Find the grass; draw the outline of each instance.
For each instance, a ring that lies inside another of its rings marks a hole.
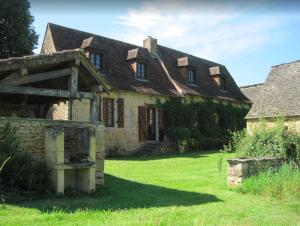
[[[300,200],[295,198],[291,200],[280,200],[252,194],[243,194],[227,188],[226,183],[226,167],[225,160],[233,154],[203,152],[161,157],[138,157],[125,159],[107,160],[105,167],[106,174],[105,179],[106,184],[105,188],[89,196],[25,201],[14,204],[8,204],[0,208],[0,225],[57,225],[93,225],[109,225],[113,226],[122,225],[181,225],[287,225],[300,225]],[[221,156],[224,162],[220,163]]]
[[[279,170],[275,172],[272,170],[260,173],[259,175],[251,177],[245,180],[242,185],[239,189],[240,192],[245,193],[249,193],[258,194],[281,199],[287,199],[291,200],[296,199],[300,199],[300,170],[295,165],[291,163],[292,164],[286,164],[282,166]]]

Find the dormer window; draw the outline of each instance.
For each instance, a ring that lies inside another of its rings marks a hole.
[[[102,69],[102,55],[100,54],[94,53],[90,53],[90,60],[93,65],[94,63],[94,65],[100,72]]]
[[[146,64],[142,63],[137,63],[136,68],[137,66],[136,71],[136,75],[137,79],[143,79],[143,80],[147,79],[146,72]]]
[[[187,80],[188,84],[195,84],[196,82],[196,73],[195,69],[193,69],[189,68],[188,71],[188,75]]]
[[[224,91],[226,91],[226,81],[225,77],[221,77],[220,80],[220,89]]]

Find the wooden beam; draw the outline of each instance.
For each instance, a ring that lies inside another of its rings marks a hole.
[[[93,93],[85,92],[79,92],[79,98],[82,99],[93,99],[93,95],[94,97]]]
[[[71,69],[71,76],[69,78],[69,90],[72,98],[73,97],[77,97],[77,98],[79,97],[78,90],[78,68],[74,66],[72,66]]]
[[[91,99],[90,108],[90,122],[93,122],[94,123],[99,121],[99,109],[100,99],[98,95],[94,95],[93,99]]]
[[[103,87],[101,85],[97,85],[92,87],[92,91],[98,93],[102,93],[103,91]]]
[[[0,85],[0,93],[20,94],[34,95],[39,96],[45,96],[56,97],[69,98],[70,96],[70,92],[65,90],[50,89],[38,88],[31,87],[17,86],[8,86]]]
[[[71,74],[71,70],[70,68],[66,68],[64,69],[63,69],[47,72],[29,75],[27,76],[23,76],[15,78],[7,79],[0,81],[0,85],[23,85],[38,82],[57,78],[67,76]]]
[[[0,81],[3,82],[1,81],[5,82],[3,81],[9,81],[13,79],[21,77],[27,75],[28,73],[26,68],[21,68],[12,72],[7,76]]]
[[[0,93],[19,94],[29,95],[44,96],[59,97],[66,98],[70,98],[70,92],[66,90],[49,89],[39,88],[30,87],[18,86],[8,86],[0,85]],[[94,96],[93,93],[85,92],[79,92],[78,95],[80,99],[93,99]]]

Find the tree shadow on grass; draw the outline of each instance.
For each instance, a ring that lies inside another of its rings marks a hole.
[[[112,157],[106,159],[113,160],[121,160],[140,161],[159,160],[163,159],[178,158],[198,158],[209,157],[208,155],[216,153],[220,153],[220,151],[213,150],[211,151],[195,151],[187,153],[181,154],[174,154],[150,155],[137,155],[129,156],[117,157],[114,158]]]
[[[158,207],[181,206],[187,206],[198,205],[213,202],[221,202],[222,200],[213,195],[193,192],[184,191],[162,187],[154,185],[144,184],[124,179],[107,174],[105,177],[106,186],[92,194],[88,195],[82,195],[71,197],[66,197],[38,200],[19,202],[12,205],[38,209],[43,212],[59,212],[72,213],[79,210],[110,210],[112,211],[126,209]]]

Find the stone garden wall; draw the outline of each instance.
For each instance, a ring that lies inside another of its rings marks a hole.
[[[227,181],[229,186],[236,186],[242,183],[243,179],[250,176],[258,174],[260,172],[265,171],[272,168],[274,169],[278,168],[284,163],[284,159],[280,158],[234,158],[236,159],[231,159],[227,160],[228,164],[228,177]]]

